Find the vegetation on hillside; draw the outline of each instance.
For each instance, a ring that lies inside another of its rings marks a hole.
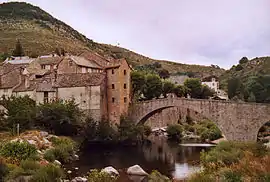
[[[0,41],[1,46],[0,49],[0,58],[3,59],[6,57],[5,55],[11,54],[18,39],[19,39],[25,52],[25,54],[29,56],[34,55],[42,55],[52,53],[57,48],[62,48],[67,51],[75,54],[80,53],[85,50],[90,50],[106,57],[119,58],[125,58],[132,66],[136,66],[146,64],[151,64],[158,62],[167,70],[172,73],[181,72],[193,72],[200,76],[205,76],[213,74],[218,76],[225,71],[219,68],[220,67],[212,66],[188,65],[166,61],[155,60],[141,55],[123,48],[111,45],[96,43],[86,37],[63,22],[55,18],[40,8],[27,3],[19,2],[0,3],[0,24],[1,28]]]
[[[270,103],[270,57],[265,57],[257,58],[249,60],[244,56],[239,62],[239,64],[233,67],[220,77],[221,83],[222,88],[228,91],[228,95],[230,99],[235,100],[240,100],[249,102],[253,102]]]

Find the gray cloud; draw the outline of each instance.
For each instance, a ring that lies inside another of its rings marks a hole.
[[[120,43],[120,46],[124,47],[153,58],[174,60],[174,61],[194,64],[216,64],[227,68],[234,64],[242,57],[247,55],[249,58],[270,55],[270,0],[218,0],[170,0],[166,1],[162,0],[98,0],[56,0],[52,3],[47,0],[29,0],[28,2],[39,6],[50,13],[86,35],[87,37],[99,42],[114,44]]]

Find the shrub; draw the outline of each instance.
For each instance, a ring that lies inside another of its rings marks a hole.
[[[103,172],[97,171],[99,170],[93,169],[95,170],[91,170],[88,174],[88,182],[116,182],[117,180],[117,178],[116,177],[112,177],[110,174]]]
[[[50,162],[54,162],[55,160],[54,150],[52,149],[47,150],[44,154],[44,159]]]
[[[51,139],[51,143],[52,142],[54,146],[65,145],[69,146],[73,148],[74,148],[78,147],[76,146],[76,142],[71,139],[67,137],[52,137]]]
[[[30,182],[60,182],[62,177],[64,177],[64,173],[62,169],[60,167],[50,164],[45,166],[44,166],[37,170],[36,172],[31,179]]]
[[[229,170],[224,170],[221,175],[222,181],[231,182],[241,182],[243,181],[242,178],[241,174],[235,171]]]
[[[202,172],[200,173],[195,173],[190,176],[188,180],[188,182],[216,182],[215,176],[211,174],[208,173],[208,174]]]
[[[31,160],[23,160],[22,162],[21,160],[20,167],[26,171],[34,171],[40,168],[40,164],[38,162]]]
[[[156,170],[153,170],[149,176],[148,177],[148,182],[171,182],[171,181],[168,177],[163,175]]]
[[[183,129],[181,125],[177,124],[173,125],[170,125],[168,126],[166,131],[168,135],[168,139],[173,140],[180,140],[182,136]]]
[[[37,156],[37,150],[34,145],[32,145],[26,142],[21,142],[23,143],[17,142],[8,142],[2,147],[0,151],[0,155],[4,157],[13,159],[21,161],[21,160],[25,160],[32,157]]]

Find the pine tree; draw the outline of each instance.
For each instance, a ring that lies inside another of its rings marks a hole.
[[[19,40],[18,40],[16,44],[16,46],[12,54],[12,56],[19,57],[24,56],[24,52],[21,44]]]

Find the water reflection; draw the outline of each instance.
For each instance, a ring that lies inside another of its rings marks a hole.
[[[200,169],[199,161],[200,157],[200,151],[207,148],[203,147],[185,146],[181,146],[176,143],[168,143],[166,138],[160,137],[152,137],[152,144],[146,144],[141,147],[131,147],[99,146],[89,146],[83,150],[80,156],[80,160],[75,162],[66,168],[71,169],[75,167],[79,167],[78,175],[86,174],[90,169],[96,168],[100,169],[108,166],[112,166],[120,171],[123,179],[121,181],[132,181],[126,176],[124,171],[129,167],[136,164],[140,165],[143,169],[149,173],[153,170],[158,170],[163,174],[172,178],[179,179],[185,178],[192,172]]]

